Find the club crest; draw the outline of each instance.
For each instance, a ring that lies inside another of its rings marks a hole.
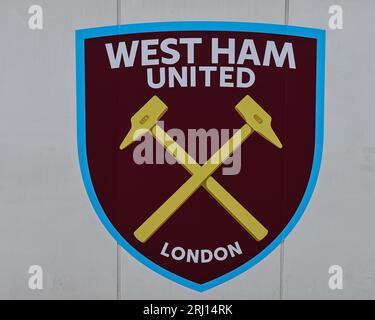
[[[282,242],[301,218],[315,188],[321,161],[323,138],[324,67],[325,35],[323,30],[279,25],[221,22],[172,22],[116,26],[80,30],[76,32],[77,78],[77,117],[79,160],[85,188],[95,211],[106,228],[120,245],[138,260],[162,275],[178,283],[198,291],[203,291],[218,285],[247,270],[262,260]]]

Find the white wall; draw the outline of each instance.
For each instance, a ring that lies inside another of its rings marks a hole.
[[[373,235],[375,196],[375,129],[371,122],[375,115],[372,92],[375,64],[372,57],[374,26],[370,21],[375,10],[375,0],[334,0],[239,0],[235,1],[215,0],[84,0],[54,1],[0,0],[0,218],[0,299],[65,299],[69,298],[134,299],[159,298],[212,299],[375,298],[375,242]],[[124,23],[189,20],[213,20],[242,21],[297,25],[327,29],[325,119],[325,133],[323,162],[317,186],[306,213],[286,241],[282,253],[279,248],[258,265],[236,278],[205,293],[198,293],[167,280],[140,264],[122,250],[117,255],[117,245],[101,224],[89,203],[80,175],[76,146],[75,67],[74,29],[116,24],[118,20]],[[28,8],[33,4],[42,5],[44,15],[44,30],[34,32],[28,28]],[[328,286],[328,266],[339,263],[344,269],[344,290],[330,290]],[[341,4],[344,10],[344,30],[330,30],[328,26],[328,8],[333,4]],[[35,263],[44,268],[44,290],[32,290],[28,288],[28,267]]]

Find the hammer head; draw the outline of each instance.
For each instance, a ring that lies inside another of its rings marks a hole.
[[[247,95],[237,104],[235,108],[237,111],[250,127],[264,138],[279,148],[282,148],[282,144],[276,135],[271,126],[271,121],[272,119],[270,115],[249,96]]]
[[[120,146],[120,150],[123,150],[133,142],[142,136],[156,125],[157,121],[161,118],[168,109],[168,107],[155,95],[141,108],[131,117],[131,128],[130,130],[122,142]]]

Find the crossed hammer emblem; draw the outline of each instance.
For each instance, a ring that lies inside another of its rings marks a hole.
[[[153,96],[131,119],[131,128],[119,147],[121,151],[147,132],[151,133],[156,140],[164,146],[172,155],[192,176],[171,196],[134,232],[134,236],[143,244],[186,202],[200,186],[204,187],[221,205],[255,240],[260,241],[266,237],[268,231],[260,222],[211,176],[222,164],[254,131],[277,147],[282,149],[282,145],[271,126],[272,117],[247,94],[236,106],[235,109],[245,121],[244,125],[208,160],[202,166],[193,158],[156,123],[164,114],[169,109],[157,96]]]

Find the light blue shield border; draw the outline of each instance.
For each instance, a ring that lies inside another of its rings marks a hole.
[[[189,288],[202,292],[219,285],[233,278],[257,264],[279,246],[295,226],[303,214],[309,202],[315,187],[320,169],[323,144],[324,100],[325,47],[325,31],[318,29],[281,25],[234,22],[202,22],[170,22],[121,25],[76,30],[76,67],[77,109],[77,133],[79,162],[85,187],[92,205],[103,224],[116,241],[135,258],[153,270],[171,280]],[[196,283],[181,277],[161,267],[150,260],[135,249],[126,241],[110,222],[97,198],[91,179],[88,164],[86,150],[85,103],[85,72],[84,49],[84,40],[87,39],[114,35],[153,32],[162,32],[164,31],[227,31],[250,32],[277,34],[313,38],[317,40],[316,109],[315,149],[313,163],[309,181],[301,202],[293,217],[278,237],[261,252],[243,265],[211,281],[201,284]]]

